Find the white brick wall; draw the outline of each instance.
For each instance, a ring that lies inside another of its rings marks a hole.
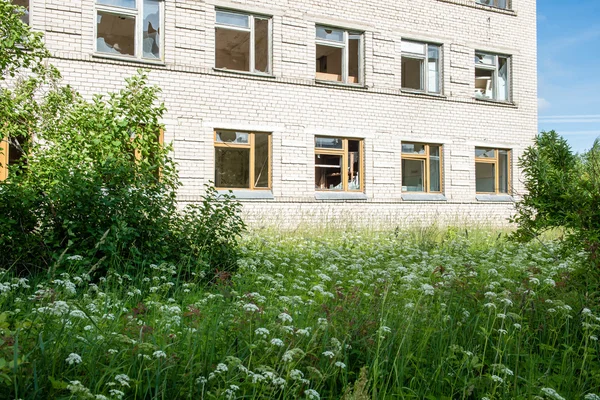
[[[213,130],[218,127],[272,132],[273,200],[244,201],[244,211],[249,223],[294,226],[301,223],[346,222],[370,226],[439,223],[451,224],[476,222],[503,225],[513,209],[510,203],[481,203],[476,200],[474,146],[512,148],[512,179],[515,194],[523,191],[516,162],[537,131],[536,0],[513,0],[513,12],[476,5],[473,0],[380,0],[376,1],[250,0],[165,0],[164,65],[136,63],[94,56],[94,0],[32,0],[32,26],[46,34],[46,41],[65,79],[87,97],[123,87],[125,78],[141,67],[149,68],[151,81],[163,88],[162,98],[168,109],[165,119],[167,140],[172,140],[183,184],[180,193],[182,203],[199,200],[204,184],[214,178]],[[261,77],[214,71],[215,6],[273,15],[273,77]],[[365,138],[365,200],[351,202],[314,200],[314,136],[318,134]],[[354,88],[314,83],[315,24],[327,24],[365,32],[365,88]],[[445,202],[415,203],[401,200],[400,141],[414,141],[443,144]],[[443,98],[412,94],[400,91],[400,42],[402,38],[442,43]],[[512,55],[512,106],[473,100],[475,50]]]

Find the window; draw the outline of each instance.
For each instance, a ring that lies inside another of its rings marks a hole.
[[[510,176],[510,151],[506,150],[485,148],[475,148],[476,175],[476,193],[499,194],[509,194]]]
[[[251,15],[229,11],[218,11],[216,13],[215,42],[215,64],[216,68],[267,74],[271,73],[271,18],[262,16]]]
[[[438,45],[402,40],[401,73],[401,84],[403,89],[407,89],[438,94],[441,92],[440,87],[440,62],[441,46]]]
[[[96,0],[96,52],[101,53],[147,60],[162,60],[163,10],[163,0]]]
[[[402,143],[402,152],[401,156],[402,166],[402,192],[442,193],[442,173],[441,154],[442,146],[430,144],[408,143]]]
[[[267,190],[271,189],[271,135],[266,133],[258,133],[220,130],[215,132],[215,187],[222,189],[236,189]]]
[[[325,137],[317,136],[315,139],[315,190],[342,191],[363,191],[363,141],[359,139],[350,139],[331,137]]]
[[[28,25],[29,25],[30,21],[30,0],[12,0],[13,4],[24,8],[25,10],[21,17],[22,22]]]
[[[0,181],[7,179],[8,175],[8,169],[9,165],[12,165],[22,158],[24,154],[20,144],[26,139],[22,138],[18,139],[12,138],[5,138],[0,141]]]
[[[359,84],[363,82],[362,63],[362,42],[363,34],[340,29],[321,26],[316,26],[316,80],[332,81],[350,84]]]
[[[491,6],[503,9],[509,9],[510,7],[510,0],[476,0],[476,3],[484,5]]]
[[[510,57],[506,56],[476,52],[475,57],[475,97],[479,99],[485,99],[501,101],[509,101],[509,79]]]

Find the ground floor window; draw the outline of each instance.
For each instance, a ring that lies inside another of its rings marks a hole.
[[[364,191],[363,176],[363,140],[334,137],[317,136],[315,139],[315,190],[344,191]]]
[[[20,144],[23,142],[24,138],[4,138],[0,140],[0,181],[7,179],[8,175],[8,166],[14,164],[23,157],[23,150]]]
[[[476,174],[476,192],[488,194],[509,194],[510,180],[510,150],[486,148],[475,148]]]
[[[441,146],[432,144],[410,143],[402,143],[402,152],[401,156],[402,166],[402,192],[442,193],[442,181]]]
[[[215,187],[222,189],[237,189],[266,190],[271,189],[271,135],[266,133],[242,132],[238,131],[216,130],[214,139],[215,155]]]

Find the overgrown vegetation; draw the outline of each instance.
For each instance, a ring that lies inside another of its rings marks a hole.
[[[558,135],[555,131],[543,132],[537,136],[535,144],[527,149],[520,161],[525,177],[526,192],[517,207],[518,214],[515,220],[519,225],[517,236],[524,239],[529,239],[549,229],[561,228],[566,230],[567,246],[585,249],[592,263],[600,269],[600,141],[596,140],[592,148],[582,155],[573,154],[566,140]]]
[[[200,276],[184,278],[179,266],[163,263],[129,275],[112,272],[96,282],[85,274],[73,273],[86,258],[72,256],[65,260],[67,272],[52,280],[41,276],[24,280],[6,271],[0,272],[0,397],[15,398],[131,399],[135,398],[252,399],[512,399],[598,399],[600,383],[600,307],[572,276],[581,268],[582,255],[556,256],[556,244],[533,242],[523,245],[505,241],[495,233],[466,236],[452,229],[435,248],[426,249],[408,233],[368,235],[349,234],[333,237],[250,237],[245,240],[237,274],[209,285]]]

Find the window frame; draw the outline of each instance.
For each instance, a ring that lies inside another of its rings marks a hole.
[[[215,33],[214,64],[214,68],[219,71],[234,72],[268,76],[272,76],[273,72],[273,18],[272,16],[236,10],[221,8],[216,8],[215,12],[214,29]],[[250,33],[250,56],[249,63],[251,67],[249,71],[225,68],[220,68],[216,66],[217,61],[216,54],[216,32],[217,28],[226,29]],[[266,72],[256,70],[256,48],[255,37],[256,33],[255,18],[266,20],[268,21],[268,71]],[[248,16],[249,20],[249,28],[245,28],[233,25],[224,24],[217,22],[217,14],[220,12]]]
[[[364,138],[359,138],[321,135],[314,135],[314,156],[319,155],[325,155],[342,156],[342,171],[349,171],[348,150],[348,141],[357,141],[360,143],[359,148],[360,155],[359,164],[359,169],[360,189],[356,190],[348,190],[348,179],[341,179],[342,186],[342,190],[324,189],[319,189],[315,187],[315,191],[323,193],[365,193],[365,178],[364,161],[365,157],[364,150]],[[316,144],[318,138],[342,139],[342,149],[337,149],[319,148]],[[315,166],[314,173],[315,171],[314,179],[316,179],[316,170],[317,164],[315,163],[314,168]]]
[[[0,140],[0,183],[8,178],[8,172],[9,156],[10,148],[9,141],[7,137],[2,137]]]
[[[258,191],[272,191],[272,134],[267,132],[259,132],[230,129],[215,129],[213,133],[213,142],[214,154],[215,156],[213,165],[215,176],[215,189],[224,191],[235,190]],[[249,160],[249,187],[224,187],[216,186],[216,175],[217,171],[216,164],[216,148],[228,148],[249,149],[250,153]],[[267,187],[255,187],[255,134],[263,135],[267,135],[268,139],[268,183]],[[248,134],[248,144],[220,142],[217,141],[217,134],[220,132],[227,132],[244,133]]]
[[[405,39],[401,39],[401,53],[400,57],[401,67],[401,90],[440,96],[443,95],[443,80],[442,76],[443,64],[443,45],[438,43],[418,41],[419,40]],[[419,60],[423,61],[421,82],[424,89],[422,90],[404,87],[402,85],[402,75],[403,71],[402,64],[402,59],[406,57],[407,58]],[[439,55],[437,77],[438,92],[430,91],[429,86],[428,60],[429,58],[429,46],[434,46],[438,48]],[[402,50],[402,43],[414,43],[424,45],[425,47],[424,55],[420,55],[415,53],[406,52],[405,50]]]
[[[100,0],[94,0],[94,43],[93,47],[95,56],[148,63],[163,63],[165,59],[165,45],[164,41],[165,33],[165,0],[157,0],[160,2],[159,29],[159,42],[160,58],[145,58],[143,55],[143,38],[144,0],[136,0],[136,9],[132,8],[102,4],[98,2]],[[97,41],[98,39],[98,11],[108,14],[119,16],[135,17],[134,55],[111,53],[98,51]]]
[[[401,154],[401,169],[400,173],[401,179],[401,190],[403,194],[444,194],[444,179],[443,156],[443,145],[441,144],[406,141],[407,142],[401,142],[400,156]],[[423,186],[425,190],[420,192],[404,190],[404,184],[402,176],[403,172],[402,165],[402,160],[412,160],[425,161],[424,182]],[[440,181],[440,191],[431,191],[430,162],[430,146],[439,147]],[[406,144],[421,145],[425,147],[425,154],[420,154],[402,153],[402,145]]]
[[[30,26],[31,27],[32,26],[31,21],[31,14],[32,8],[31,6],[32,0],[26,0],[27,4],[27,6],[21,6],[12,1],[9,0],[9,2],[13,5],[17,5],[26,9],[27,10],[26,14],[27,16],[27,20],[26,25]],[[24,23],[26,22],[22,20],[23,24]]]
[[[492,98],[480,97],[474,94],[474,98],[477,100],[498,102],[505,103],[512,103],[512,56],[507,55],[476,50],[474,59],[478,58],[478,56],[489,56],[494,57],[494,65],[479,64],[475,61],[474,68],[474,84],[476,79],[477,69],[489,71],[492,71]],[[498,100],[499,89],[499,62],[500,58],[506,59],[507,65],[507,80],[506,87],[507,85],[506,100]],[[477,89],[476,86],[474,93],[476,93]]]
[[[479,5],[490,7],[492,7],[503,10],[512,10],[512,0],[505,0],[506,2],[506,7],[500,7],[498,4],[500,0],[488,0],[488,1],[492,3],[493,4],[487,4],[482,2],[487,0],[484,0],[475,0],[475,3]]]
[[[494,164],[494,192],[480,192],[476,190],[476,194],[487,195],[511,195],[512,179],[512,164],[511,159],[512,151],[509,149],[498,148],[482,147],[478,146],[474,148],[476,152],[478,149],[487,150],[494,150],[494,157],[477,157],[475,152],[475,177],[477,181],[477,164]],[[506,185],[507,189],[506,192],[500,192],[500,164],[499,151],[507,151],[507,179]]]
[[[315,24],[315,54],[318,45],[329,47],[340,48],[342,49],[342,81],[337,81],[318,78],[316,68],[315,69],[315,81],[321,83],[325,83],[343,85],[360,86],[364,86],[365,70],[364,66],[365,44],[365,36],[364,32],[358,30],[354,30],[338,27],[321,24]],[[355,83],[348,82],[349,72],[349,61],[350,57],[349,52],[349,42],[352,36],[359,36],[358,73],[357,82]],[[318,28],[330,29],[335,30],[339,30],[343,32],[343,41],[337,41],[324,39],[317,37],[317,32]]]

